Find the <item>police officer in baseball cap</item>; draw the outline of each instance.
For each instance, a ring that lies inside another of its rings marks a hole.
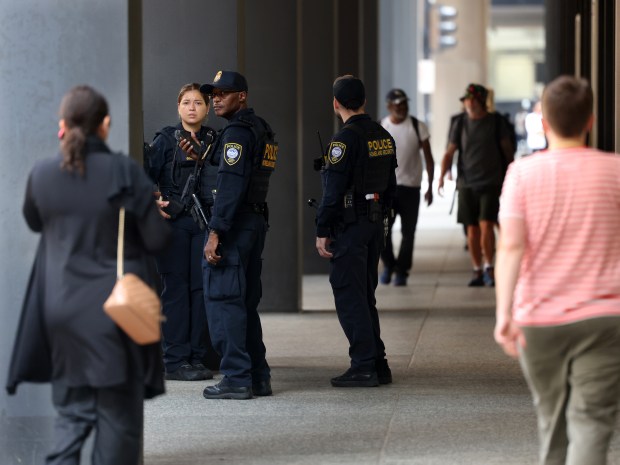
[[[248,107],[247,98],[248,85],[244,76],[234,71],[219,71],[211,84],[203,84],[199,90],[211,95],[215,114],[229,121],[218,136],[213,150],[205,163],[217,168],[209,190],[214,193],[212,213],[203,258],[203,275],[206,309],[213,346],[221,356],[220,372],[225,376],[219,383],[204,389],[203,396],[208,399],[248,399],[254,396],[268,396],[272,394],[270,368],[266,360],[266,350],[263,342],[261,324],[257,309],[261,296],[261,257],[266,237],[268,212],[266,201],[270,176],[275,168],[277,156],[277,144],[269,124]]]
[[[316,247],[320,256],[330,260],[330,281],[332,285],[338,317],[349,343],[350,367],[341,375],[330,379],[333,387],[368,387],[392,383],[392,375],[386,359],[385,348],[380,336],[379,320],[374,294],[378,281],[378,269],[379,255],[384,242],[384,217],[394,197],[396,185],[395,172],[396,161],[394,140],[387,131],[371,119],[365,111],[366,94],[362,81],[350,75],[338,77],[333,85],[333,109],[346,125],[332,138],[325,157],[327,161],[322,173],[323,181],[323,195],[317,214]]]
[[[247,82],[244,76],[237,72],[231,71],[218,71],[212,84],[204,84],[200,87],[200,91],[206,94],[212,95],[214,90],[215,89],[226,90],[238,92],[248,92],[248,87]]]

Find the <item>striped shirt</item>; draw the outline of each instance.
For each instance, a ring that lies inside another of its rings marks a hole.
[[[542,152],[516,161],[510,165],[503,187],[499,219],[519,218],[524,220],[526,230],[525,249],[513,302],[513,318],[516,323],[525,326],[541,326],[565,324],[600,316],[620,316],[620,156],[584,148],[572,148]]]

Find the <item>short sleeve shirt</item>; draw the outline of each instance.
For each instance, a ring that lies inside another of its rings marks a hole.
[[[505,124],[498,124],[496,117],[492,112],[480,119],[471,119],[465,113],[459,140],[458,130],[459,124],[453,124],[450,135],[450,142],[463,148],[459,161],[462,171],[459,182],[462,186],[472,188],[481,188],[501,185],[503,177],[503,156],[498,145],[498,140],[509,139],[508,129]],[[500,131],[499,139],[496,131]]]
[[[514,320],[519,324],[527,326],[539,326],[565,324],[593,317],[620,315],[620,199],[620,157],[585,148],[576,148],[542,152],[518,160],[509,166],[502,192],[499,216],[500,224],[510,218],[523,220],[526,232],[525,248],[513,301]]]
[[[418,121],[419,140],[412,121],[409,116],[402,122],[398,124],[393,123],[388,116],[381,121],[381,125],[391,134],[395,141],[397,161],[396,176],[397,184],[410,187],[420,187],[424,168],[422,152],[421,151],[422,146],[421,142],[428,140],[430,136],[427,126],[423,122]]]

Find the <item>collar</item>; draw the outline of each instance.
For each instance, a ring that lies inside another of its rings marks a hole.
[[[111,153],[111,151],[104,141],[97,136],[93,135],[89,135],[91,136],[87,136],[85,146],[85,152],[88,153],[94,152],[105,153]]]
[[[363,114],[357,114],[350,117],[345,123],[346,124],[350,124],[358,121],[367,120],[371,120],[371,116],[365,113],[361,113]]]
[[[254,115],[254,112],[253,108],[243,108],[245,109],[241,109],[234,114],[229,121],[229,123],[236,121],[241,117],[246,116]]]

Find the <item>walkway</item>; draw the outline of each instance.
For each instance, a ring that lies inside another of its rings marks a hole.
[[[465,287],[470,272],[462,233],[448,214],[450,199],[438,198],[431,208],[422,207],[416,244],[414,272],[407,287],[380,286],[377,293],[383,337],[394,376],[393,385],[361,389],[337,389],[330,386],[329,379],[348,368],[347,344],[335,314],[327,276],[308,276],[304,281],[303,314],[264,314],[262,318],[269,361],[272,367],[274,396],[246,401],[205,400],[201,393],[206,383],[168,382],[168,394],[146,404],[145,465],[195,465],[224,463],[234,465],[448,465],[519,465],[536,463],[536,425],[531,399],[516,362],[505,357],[492,341],[494,293],[491,289]],[[620,465],[620,437],[616,437],[612,450],[610,464]]]

